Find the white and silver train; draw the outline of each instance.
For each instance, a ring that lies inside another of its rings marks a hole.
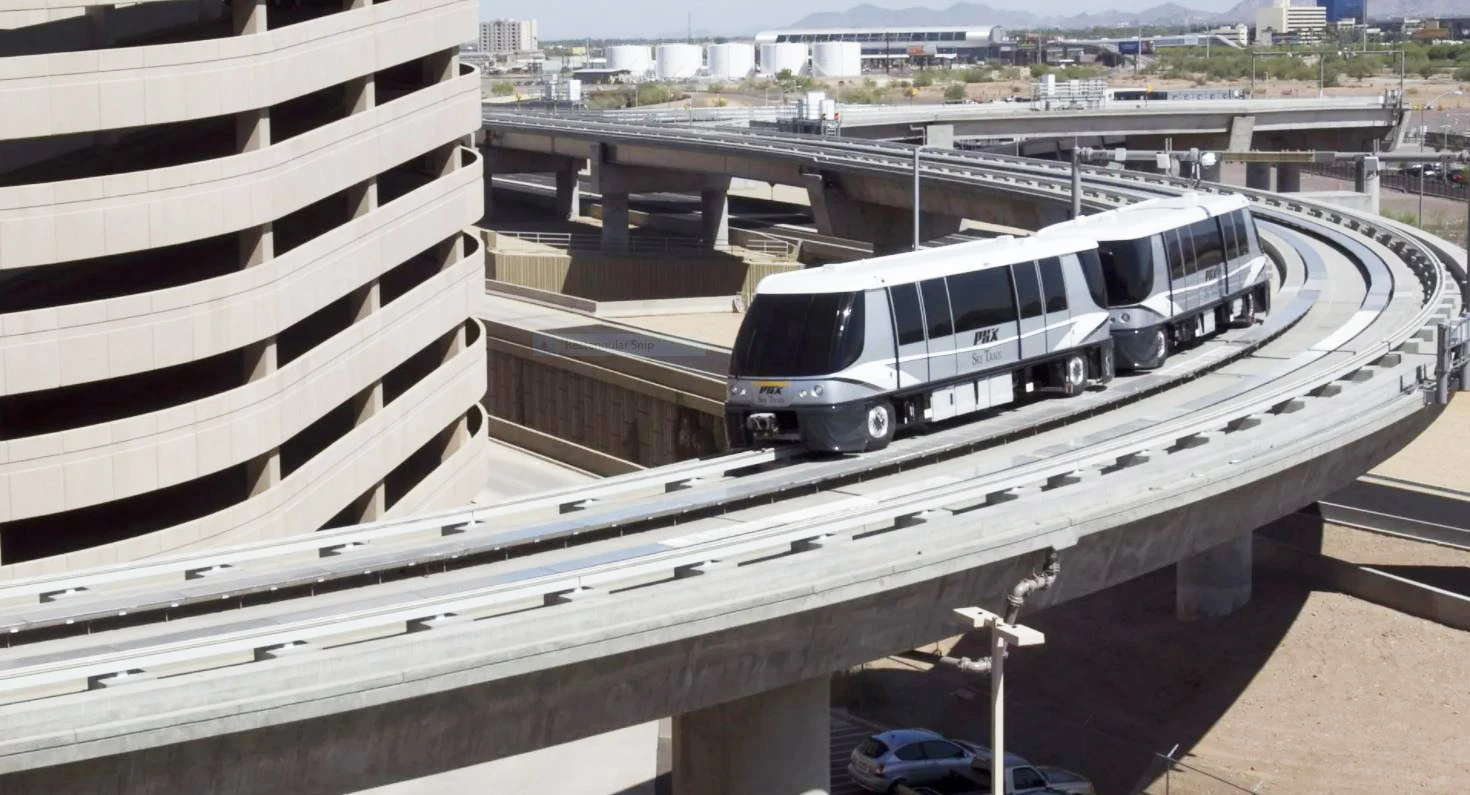
[[[1073,395],[1114,375],[1106,279],[1094,240],[1055,232],[1042,237],[990,239],[769,276],[760,282],[732,351],[726,410],[727,433],[732,449],[766,441],[798,441],[813,451],[848,452],[882,449],[900,427],[942,420],[1007,404],[1026,394],[1044,391]]]
[[[1269,309],[1269,269],[1246,198],[1237,194],[1209,195],[1190,193],[1182,196],[1157,199],[1053,225],[1038,232],[1038,237],[1086,238],[1096,240],[1102,261],[1113,338],[1119,369],[1150,369],[1162,366],[1171,351],[1229,325],[1253,323],[1257,312]]]

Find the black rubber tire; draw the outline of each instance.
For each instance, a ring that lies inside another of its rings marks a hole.
[[[891,403],[883,401],[870,406],[865,418],[864,427],[867,440],[866,451],[872,451],[882,450],[887,447],[894,434],[896,422],[896,414]]]
[[[1062,362],[1062,386],[1064,397],[1075,397],[1086,391],[1087,375],[1086,361],[1080,353],[1075,353],[1067,356]]]
[[[1254,325],[1256,321],[1255,296],[1255,291],[1249,291],[1242,296],[1241,301],[1242,306],[1241,313],[1235,320],[1234,325],[1238,328],[1248,328]]]

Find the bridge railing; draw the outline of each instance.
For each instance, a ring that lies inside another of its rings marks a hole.
[[[695,256],[713,251],[747,258],[754,257],[782,261],[795,260],[798,248],[792,243],[773,237],[768,238],[748,237],[739,244],[711,243],[691,238],[672,236],[629,236],[626,253],[636,255],[682,257]],[[604,252],[602,237],[597,234],[496,230],[497,235],[570,252]]]

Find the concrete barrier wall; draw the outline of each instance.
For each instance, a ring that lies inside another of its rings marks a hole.
[[[496,338],[492,330],[487,362],[489,384],[483,404],[491,418],[492,429],[511,423],[615,459],[649,468],[727,450],[720,402],[661,385],[669,377],[648,372],[648,379],[619,370],[662,369],[656,362],[609,356],[604,366],[540,351],[519,343]],[[554,458],[556,451],[505,438]],[[586,462],[570,461],[575,466],[599,472]]]
[[[1295,576],[1306,576],[1316,585],[1329,588],[1401,612],[1463,630],[1470,630],[1470,598],[1331,557],[1257,534],[1255,540],[1255,564],[1264,568]]]
[[[487,278],[511,284],[570,295],[595,301],[621,301],[741,295],[748,303],[758,282],[767,275],[802,269],[799,263],[748,263],[732,255],[711,254],[702,258],[611,256],[579,252],[574,257],[563,254],[539,254],[490,250],[487,254]]]
[[[548,458],[596,475],[613,476],[639,470],[643,468],[633,463],[497,417],[488,417],[489,436]]]

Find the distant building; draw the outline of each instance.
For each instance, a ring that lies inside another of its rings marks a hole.
[[[1367,20],[1366,11],[1366,0],[1316,0],[1317,6],[1325,10],[1325,17],[1327,22],[1334,23],[1349,21],[1365,24]]]
[[[758,33],[755,39],[756,45],[793,43],[811,45],[829,42],[855,42],[861,44],[861,58],[866,62],[903,61],[912,58],[972,62],[998,56],[1006,39],[1004,30],[996,26],[955,26],[947,27],[841,28],[775,30]]]
[[[521,20],[499,19],[480,23],[479,28],[479,51],[495,54],[510,54],[536,51],[538,47],[538,20]]]
[[[1249,27],[1243,23],[1224,26],[1208,31],[1208,35],[1223,39],[1239,47],[1243,48],[1249,46]]]
[[[1320,6],[1292,6],[1290,0],[1276,0],[1271,6],[1257,9],[1255,39],[1260,43],[1270,43],[1280,37],[1298,41],[1306,41],[1319,38],[1326,28],[1327,9]]]

